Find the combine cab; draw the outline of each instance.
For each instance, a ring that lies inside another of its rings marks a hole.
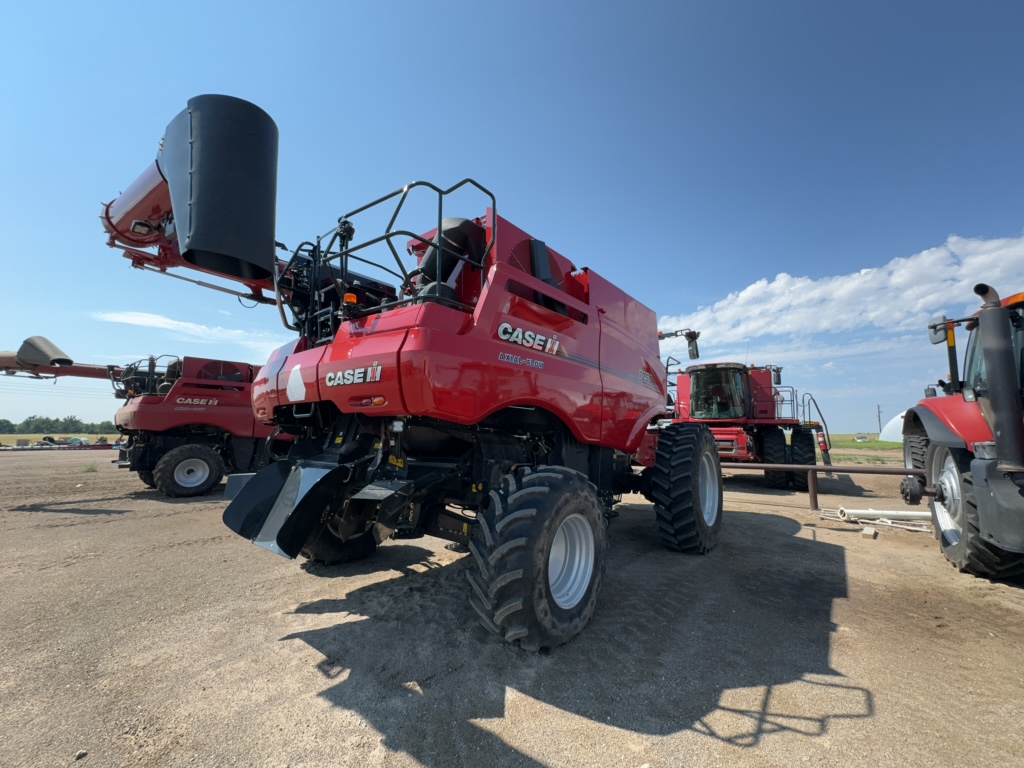
[[[135,472],[145,484],[173,497],[188,497],[206,494],[220,483],[225,472],[246,472],[263,466],[268,462],[273,428],[255,421],[251,404],[251,388],[255,371],[250,364],[189,357],[149,358],[123,367],[76,364],[47,338],[33,337],[25,341],[17,353],[0,353],[0,372],[42,378],[78,377],[108,379],[113,383],[115,397],[126,401],[113,417],[116,428],[128,439],[120,450],[117,465]]]
[[[300,245],[285,264],[275,258],[273,216],[276,127],[259,108],[224,96],[198,96],[169,126],[154,171],[146,172],[137,190],[106,207],[111,241],[139,266],[195,268],[243,283],[253,297],[273,295],[296,339],[273,354],[252,386],[256,418],[295,437],[292,450],[247,481],[225,512],[224,521],[236,533],[277,554],[336,563],[368,556],[386,538],[440,537],[467,546],[472,554],[468,591],[471,603],[487,630],[531,650],[565,643],[582,630],[594,611],[603,571],[609,521],[621,494],[641,490],[654,499],[661,539],[672,550],[703,553],[715,545],[721,523],[721,475],[711,433],[701,425],[680,424],[658,431],[657,422],[667,416],[667,384],[654,313],[593,271],[577,268],[569,259],[498,215],[493,195],[471,179],[446,189],[418,182],[342,215],[328,233]],[[452,200],[467,193],[483,204],[466,218],[456,218]],[[400,225],[425,195],[426,221],[408,230]]]
[[[801,396],[794,388],[781,385],[781,366],[749,366],[737,363],[694,364],[679,372],[676,382],[674,422],[705,424],[711,429],[721,461],[773,464],[815,465],[816,449],[820,449],[825,465],[830,464],[827,427],[814,399],[808,392]],[[786,488],[790,483],[799,491],[807,491],[808,481],[806,472],[773,469],[765,471],[766,484],[771,488]]]

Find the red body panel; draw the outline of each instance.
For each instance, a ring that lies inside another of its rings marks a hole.
[[[915,410],[927,410],[931,412],[969,447],[975,442],[988,442],[994,439],[991,428],[985,419],[977,402],[966,402],[961,395],[952,395],[945,397],[935,397],[922,400],[915,406]]]
[[[343,323],[330,346],[291,354],[286,347],[276,351],[253,387],[253,403],[260,420],[270,421],[277,406],[322,401],[333,401],[343,413],[362,412],[376,416],[427,416],[470,426],[507,407],[524,406],[547,410],[563,421],[580,441],[636,452],[650,422],[665,411],[667,379],[658,355],[656,315],[593,272],[576,273],[569,261],[549,248],[554,263],[561,271],[562,292],[532,275],[522,253],[530,237],[498,216],[498,238],[483,270],[464,270],[456,287],[461,301],[474,307],[473,314],[434,303],[404,306]],[[539,293],[565,306],[564,314],[540,304]]]
[[[251,398],[253,370],[247,363],[229,363],[185,356],[182,360],[182,376],[175,381],[166,395],[144,395],[133,397],[115,413],[115,425],[126,431],[163,432],[186,426],[200,425],[213,427],[240,438],[266,438],[272,429],[256,422],[253,415]],[[231,376],[218,376],[219,371],[232,371]]]

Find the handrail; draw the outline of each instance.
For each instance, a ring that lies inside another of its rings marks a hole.
[[[871,474],[895,476],[918,476],[926,478],[926,473],[923,469],[903,467],[875,467],[832,465],[807,465],[771,464],[736,462],[729,462],[720,464],[722,469],[742,469],[797,472],[805,470],[808,474],[808,494],[811,511],[821,511],[818,505],[817,474],[823,472],[829,473],[833,472],[849,474]],[[930,486],[924,488],[924,495],[935,496],[935,488]]]

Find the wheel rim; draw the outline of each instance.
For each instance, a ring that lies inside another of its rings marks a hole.
[[[594,535],[589,523],[582,515],[572,514],[562,521],[553,539],[549,556],[548,571],[549,586],[554,600],[560,608],[569,609],[577,605],[584,597],[591,581],[595,558],[595,544]]]
[[[210,470],[208,464],[201,459],[193,458],[180,462],[175,468],[173,476],[176,483],[185,488],[194,488],[203,484],[210,477]]]
[[[963,502],[959,468],[952,454],[946,448],[938,448],[934,462],[934,474],[932,480],[936,488],[941,490],[942,502],[937,498],[933,501],[937,524],[946,542],[950,545],[958,544],[962,534],[963,514]]]
[[[713,525],[717,519],[719,503],[719,492],[718,477],[713,456],[709,452],[705,452],[701,459],[699,470],[699,493],[701,501],[703,519],[708,526]]]

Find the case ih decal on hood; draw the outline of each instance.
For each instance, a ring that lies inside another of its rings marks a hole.
[[[504,341],[553,355],[559,354],[559,342],[555,336],[547,337],[541,334],[518,327],[513,327],[510,323],[504,322],[499,325],[497,332],[497,337]]]
[[[182,405],[193,405],[214,406],[218,405],[219,400],[215,398],[198,398],[178,397],[175,402]]]
[[[352,369],[342,371],[327,373],[325,377],[325,384],[329,387],[376,382],[381,380],[383,368],[376,362],[369,367]]]

